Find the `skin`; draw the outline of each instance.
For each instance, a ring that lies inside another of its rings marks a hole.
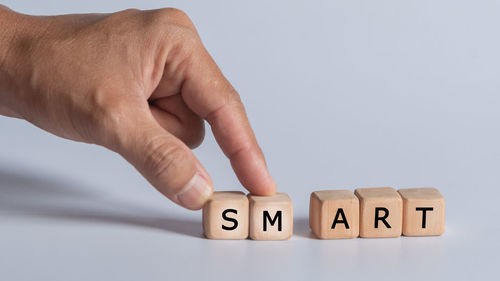
[[[23,119],[57,136],[76,141],[100,145],[118,153],[129,162],[161,193],[183,207],[194,210],[200,209],[213,192],[212,179],[191,150],[202,143],[204,136],[204,119],[208,122],[218,143],[230,162],[242,185],[255,195],[274,195],[276,186],[268,171],[263,154],[257,142],[238,94],[221,72],[203,45],[192,22],[186,14],[176,9],[142,10],[127,10],[109,14],[84,14],[39,17],[20,14],[0,5],[0,115]]]

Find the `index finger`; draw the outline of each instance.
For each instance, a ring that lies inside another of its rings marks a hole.
[[[276,191],[276,185],[268,170],[263,153],[258,144],[246,114],[244,107],[238,94],[223,75],[205,48],[201,46],[198,52],[191,56],[191,63],[187,63],[184,75],[184,81],[181,92],[187,106],[197,114],[208,121],[215,137],[224,154],[228,157],[237,176],[242,185],[252,193],[256,195],[273,195]]]

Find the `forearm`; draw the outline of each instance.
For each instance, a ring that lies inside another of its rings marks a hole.
[[[14,18],[14,12],[10,10],[6,7],[0,4],[0,26],[3,26],[0,30],[0,68],[4,63],[5,59],[6,59],[10,44],[12,42],[15,31],[16,23],[13,18]]]
[[[12,117],[20,117],[24,114],[20,113],[21,104],[25,103],[27,95],[32,94],[30,86],[31,79],[30,75],[33,61],[33,47],[44,32],[46,28],[46,21],[40,20],[43,17],[38,17],[21,14],[0,5],[0,36],[0,115],[4,115]]]
[[[16,90],[14,78],[13,61],[11,53],[14,52],[15,38],[20,35],[17,34],[23,29],[23,25],[18,14],[4,6],[0,5],[0,26],[3,26],[0,30],[0,115],[12,116],[13,117],[19,117],[12,108],[12,101],[13,103],[12,95],[15,95]]]

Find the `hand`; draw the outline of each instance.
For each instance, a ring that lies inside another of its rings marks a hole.
[[[256,195],[272,195],[277,187],[270,175],[238,94],[223,75],[202,44],[193,24],[183,12],[175,9],[164,9],[147,11],[129,10],[111,14],[68,15],[44,17],[27,16],[0,7],[0,114],[23,119],[58,136],[77,141],[98,144],[117,152],[133,165],[154,186],[163,194],[178,204],[189,209],[200,209],[213,191],[213,184],[209,175],[190,149],[199,145],[204,137],[204,120],[208,121],[218,143],[231,162],[233,168],[243,186]]]

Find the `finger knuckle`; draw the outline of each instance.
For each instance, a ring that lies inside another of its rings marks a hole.
[[[197,147],[201,144],[204,139],[205,133],[204,122],[201,120],[196,119],[198,120],[192,120],[186,128],[186,134],[184,138],[183,137],[183,142],[190,148],[192,149]]]
[[[186,151],[182,147],[170,144],[159,138],[155,138],[150,140],[147,144],[147,151],[149,151],[145,158],[145,164],[147,171],[150,171],[151,175],[154,179],[158,179],[164,177],[171,177],[176,174],[179,164],[180,160],[186,157]],[[169,188],[171,189],[175,189],[174,185]],[[175,193],[175,190],[170,191]]]
[[[201,41],[193,23],[186,13],[180,10],[172,8],[156,10],[153,14],[152,19],[153,24],[152,25],[157,34],[162,34],[165,40],[170,43],[175,42],[177,46],[190,47],[200,45]]]
[[[167,13],[172,16],[175,16],[183,18],[188,18],[187,14],[183,11],[177,8],[163,8],[165,9],[161,9]]]
[[[154,12],[153,16],[156,21],[164,26],[172,25],[176,25],[181,26],[188,28],[194,28],[194,24],[187,14],[181,10],[174,8],[165,8],[163,9],[159,9]]]

